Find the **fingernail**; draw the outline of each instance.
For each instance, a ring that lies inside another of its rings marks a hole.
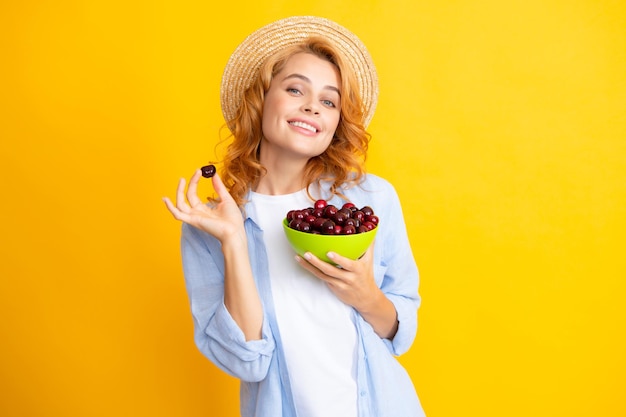
[[[333,252],[328,252],[327,255],[327,257],[331,259],[335,258],[335,253]]]
[[[312,259],[312,255],[308,252],[307,251],[304,255],[304,257],[306,260],[310,260]]]

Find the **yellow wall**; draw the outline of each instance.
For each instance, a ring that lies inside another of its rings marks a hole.
[[[369,169],[392,180],[404,203],[412,244],[421,269],[423,303],[419,333],[413,349],[401,359],[408,368],[430,417],[626,416],[626,334],[624,234],[626,230],[626,4],[620,0],[400,1],[236,2],[221,2],[217,9],[202,1],[6,1],[0,7],[0,176],[2,182],[0,292],[0,416],[237,416],[237,381],[220,373],[195,350],[178,249],[179,226],[166,211],[160,197],[173,194],[177,180],[211,158],[222,120],[219,108],[219,80],[230,51],[254,28],[290,14],[327,15],[357,32],[369,47],[379,69],[381,92],[379,107],[370,129],[374,136]]]

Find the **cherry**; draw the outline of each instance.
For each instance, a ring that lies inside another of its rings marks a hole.
[[[348,225],[344,227],[343,228],[342,230],[343,234],[348,235],[355,234],[357,231],[354,225]]]
[[[335,230],[335,225],[333,221],[331,220],[327,220],[322,224],[322,228],[321,230],[322,234],[334,234]]]
[[[289,222],[289,226],[290,228],[298,230],[299,228],[299,224],[302,223],[303,220],[301,219],[297,219],[294,218]]]
[[[360,225],[360,223],[357,219],[353,218],[348,218],[344,223],[344,227],[348,226],[352,226],[356,228]]]
[[[367,221],[366,221],[361,224],[364,226],[369,230],[373,230],[376,226],[374,223]]]
[[[313,224],[313,228],[319,231],[321,231],[324,223],[327,219],[326,219],[322,217],[318,217],[314,220]]]
[[[337,224],[343,224],[349,217],[349,215],[344,212],[340,210],[332,217],[332,220]]]
[[[372,208],[368,206],[365,206],[361,208],[361,210],[364,214],[366,216],[370,216],[374,214],[373,210]]]
[[[366,222],[370,222],[374,224],[374,225],[378,225],[379,221],[379,220],[378,216],[374,215],[371,215],[367,216],[366,214],[365,220]]]
[[[351,217],[352,213],[352,211],[348,208],[343,207],[337,212],[340,213],[344,213],[346,216]]]
[[[326,207],[327,205],[327,201],[322,199],[318,199],[314,204],[314,208],[318,209],[322,209]]]
[[[337,207],[333,205],[327,205],[324,210],[324,216],[325,216],[329,218],[333,217],[338,211]]]
[[[323,217],[324,213],[324,208],[314,208],[312,212],[312,216],[313,215],[316,217]]]
[[[202,176],[206,178],[210,178],[214,176],[216,172],[216,167],[212,164],[208,165],[201,168],[202,174]]]
[[[365,214],[360,210],[358,210],[352,213],[352,217],[360,222],[363,222],[365,218]]]

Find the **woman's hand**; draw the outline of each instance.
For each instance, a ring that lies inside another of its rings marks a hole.
[[[333,293],[343,302],[355,308],[372,327],[381,338],[392,339],[398,328],[397,314],[393,305],[376,284],[374,276],[373,257],[373,245],[371,245],[363,256],[357,260],[352,260],[332,252],[327,255],[336,265],[325,262],[310,253],[305,253],[304,257],[296,256],[300,265],[317,277],[326,282]]]
[[[223,243],[231,237],[243,235],[243,218],[239,208],[217,174],[212,177],[212,184],[220,200],[213,208],[201,201],[197,194],[198,182],[202,176],[201,170],[197,170],[191,178],[185,194],[186,179],[181,179],[178,185],[175,206],[167,196],[163,199],[168,209],[176,219],[189,224],[214,236]]]
[[[371,301],[374,295],[379,289],[375,283],[373,269],[373,244],[359,260],[352,260],[339,255],[333,252],[326,254],[336,265],[325,262],[316,257],[310,253],[305,253],[304,258],[296,257],[303,267],[320,279],[326,282],[335,295],[343,302],[359,310],[364,309]]]

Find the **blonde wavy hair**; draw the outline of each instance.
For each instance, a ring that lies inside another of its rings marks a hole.
[[[331,197],[335,195],[345,198],[341,191],[342,187],[350,187],[358,184],[365,174],[365,162],[370,136],[363,124],[363,112],[359,88],[355,74],[342,56],[327,39],[319,37],[311,37],[296,45],[288,47],[269,57],[260,68],[259,75],[245,92],[242,101],[234,119],[227,122],[231,133],[225,140],[232,139],[226,150],[221,171],[221,177],[233,198],[241,208],[246,202],[245,197],[249,190],[254,188],[266,170],[259,161],[259,153],[262,136],[262,112],[265,95],[274,76],[281,71],[290,57],[298,53],[310,53],[335,65],[339,70],[341,81],[341,100],[340,119],[334,137],[329,146],[323,153],[310,159],[306,165],[303,187],[306,186],[309,197],[313,200],[322,196],[312,197],[310,187],[313,183],[319,185],[324,181],[330,181]]]

